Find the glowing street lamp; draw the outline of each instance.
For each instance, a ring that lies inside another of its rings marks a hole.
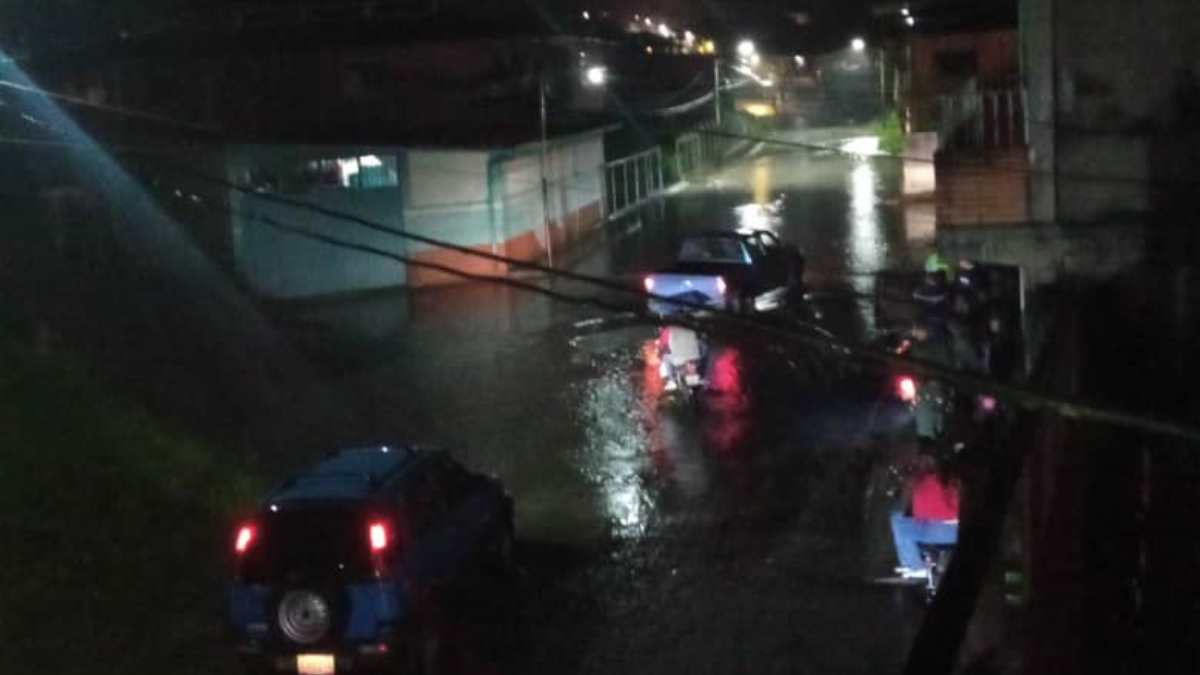
[[[607,77],[607,69],[602,66],[590,66],[585,71],[585,80],[586,84],[596,87],[602,86],[606,83]]]
[[[851,41],[850,46],[853,51],[858,52],[863,52],[866,47],[866,43],[864,39],[860,37],[854,37]]]
[[[748,59],[756,53],[756,47],[753,41],[747,39],[739,42],[737,46],[737,52],[743,59]]]

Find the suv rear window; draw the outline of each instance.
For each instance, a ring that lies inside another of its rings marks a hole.
[[[358,578],[369,575],[371,568],[366,517],[360,504],[348,502],[285,503],[278,512],[265,511],[258,517],[259,539],[241,561],[240,573],[243,579],[251,583],[266,583],[287,578],[328,578],[332,576]]]

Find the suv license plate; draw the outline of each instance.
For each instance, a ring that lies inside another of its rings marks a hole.
[[[335,675],[335,657],[331,654],[298,654],[296,657],[296,667],[299,675]]]

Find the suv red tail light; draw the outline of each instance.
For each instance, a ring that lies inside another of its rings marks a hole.
[[[252,523],[248,523],[240,526],[235,537],[234,548],[236,554],[240,556],[246,553],[252,545],[257,537],[257,527]]]
[[[388,548],[392,538],[390,530],[387,524],[383,521],[376,520],[370,522],[368,526],[368,538],[371,552],[375,554],[379,553]]]

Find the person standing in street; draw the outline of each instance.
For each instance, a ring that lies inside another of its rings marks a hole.
[[[943,434],[945,427],[945,413],[948,402],[948,389],[941,381],[931,378],[924,378],[917,389],[914,414],[918,441],[923,447],[930,448]],[[913,341],[910,354],[914,358],[945,367],[953,367],[954,360],[944,326],[919,323],[912,330]]]

